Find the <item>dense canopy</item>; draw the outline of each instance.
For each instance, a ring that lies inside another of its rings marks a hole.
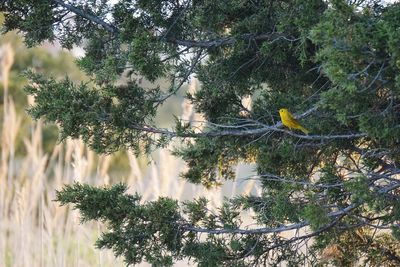
[[[98,153],[109,153],[122,149],[130,149],[138,153],[147,153],[177,140],[175,155],[184,159],[189,168],[181,177],[208,187],[221,185],[226,179],[235,179],[233,168],[239,162],[256,164],[257,177],[262,185],[262,196],[239,196],[225,201],[216,214],[207,210],[207,199],[196,199],[183,203],[167,198],[142,204],[139,196],[125,195],[126,185],[116,185],[110,188],[96,188],[80,184],[69,185],[58,192],[57,198],[62,204],[73,203],[81,212],[83,220],[100,220],[108,223],[109,231],[101,236],[97,244],[101,248],[111,248],[129,264],[145,261],[161,266],[172,265],[175,260],[190,259],[201,266],[231,266],[272,265],[284,262],[292,266],[334,264],[342,267],[356,263],[374,266],[400,266],[399,230],[400,214],[399,188],[400,156],[400,4],[385,4],[381,1],[361,0],[225,0],[221,1],[199,0],[42,0],[2,0],[0,10],[5,12],[4,31],[20,30],[29,46],[35,46],[47,40],[58,41],[64,48],[83,47],[86,54],[76,62],[92,79],[91,83],[75,84],[67,79],[61,81],[29,72],[32,83],[26,91],[35,97],[35,104],[29,111],[34,118],[41,118],[61,125],[61,138],[81,138]],[[204,117],[204,127],[199,129],[189,122],[177,119],[174,129],[162,129],[153,122],[159,108],[177,94],[182,94],[182,86],[194,76],[201,82],[201,88],[185,96]],[[311,133],[306,134],[283,127],[278,114],[279,108],[288,108]],[[257,227],[249,228],[241,222],[242,211],[254,211]],[[168,80],[169,87],[165,91],[156,83],[160,79]],[[244,98],[252,98],[251,109],[242,104]],[[151,82],[151,86],[144,86],[141,77]]]

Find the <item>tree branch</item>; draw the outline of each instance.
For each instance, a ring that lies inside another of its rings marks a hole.
[[[118,29],[116,28],[112,25],[108,23],[96,16],[89,14],[81,9],[78,8],[74,6],[63,2],[64,1],[58,0],[51,0],[55,3],[63,7],[79,16],[89,20],[90,21],[94,22],[94,23],[102,26],[108,31],[111,33],[116,34],[118,33]]]
[[[292,42],[298,41],[301,38],[289,38],[285,35],[281,33],[275,32],[270,33],[265,33],[256,35],[251,33],[244,34],[237,37],[231,37],[219,38],[211,40],[198,40],[200,41],[192,40],[179,40],[172,37],[168,38],[163,38],[160,40],[167,42],[187,47],[192,47],[209,48],[235,44],[238,40],[251,41],[266,41],[275,42],[281,39]]]
[[[212,40],[180,40],[173,37],[167,37],[164,35],[159,38],[160,41],[174,44],[187,47],[209,48],[235,44],[238,40],[251,41],[266,41],[275,42],[282,39],[290,42],[294,42],[300,40],[300,38],[295,38],[289,37],[281,33],[276,32],[267,33],[257,34],[249,33],[234,37],[217,38]],[[119,30],[114,26],[106,22],[97,16],[89,14],[81,9],[74,6],[66,3],[61,0],[51,0],[55,3],[63,7],[79,16],[84,18],[94,23],[102,26],[109,32],[115,35],[119,34]]]
[[[264,174],[255,175],[245,178],[246,179],[255,179],[271,181],[279,182],[284,183],[296,184],[301,185],[307,187],[321,188],[325,189],[332,188],[339,188],[344,186],[343,182],[339,183],[329,184],[321,184],[304,181],[300,181],[293,179],[286,179],[283,177],[276,175],[268,173],[262,173]]]
[[[260,234],[279,233],[292,230],[299,229],[309,226],[309,221],[303,221],[303,222],[292,224],[274,228],[269,228],[247,229],[216,229],[198,228],[190,226],[182,226],[181,228],[188,231],[193,232],[199,233],[218,234]],[[342,216],[348,213],[352,210],[360,206],[362,204],[353,204],[339,211],[332,212],[327,215],[329,217],[335,217]]]
[[[318,235],[331,228],[337,224],[345,215],[341,215],[335,219],[330,223],[309,234],[307,234],[300,236],[291,238],[288,240],[282,243],[274,244],[274,245],[267,248],[269,250],[271,250],[282,246],[287,244],[295,242],[301,240],[307,239]]]
[[[197,64],[200,60],[203,50],[199,50],[196,55],[193,59],[189,68],[180,82],[174,89],[172,86],[172,90],[168,93],[157,100],[157,102],[156,106],[160,105],[161,104],[167,99],[173,95],[178,91],[180,90],[180,89],[192,73]]]
[[[299,229],[309,225],[309,223],[307,222],[302,222],[300,223],[292,224],[290,225],[273,228],[269,228],[247,229],[216,229],[198,228],[190,226],[182,226],[181,229],[192,232],[200,233],[215,234],[260,234],[279,233],[291,230]]]
[[[364,133],[355,133],[339,135],[305,135],[294,133],[289,130],[277,128],[282,127],[282,123],[278,123],[273,126],[266,126],[262,128],[243,130],[232,130],[214,131],[198,133],[180,133],[164,129],[147,126],[130,125],[130,128],[141,131],[146,132],[165,135],[171,137],[195,138],[204,137],[212,137],[235,136],[239,137],[248,136],[260,136],[264,135],[269,132],[280,132],[285,133],[291,136],[307,140],[323,140],[346,139],[350,139],[364,137],[368,135]]]
[[[282,129],[283,125],[282,122],[278,122],[273,125],[267,125],[259,123],[258,122],[259,128],[249,129],[243,127],[243,125],[232,125],[234,126],[210,124],[216,128],[224,128],[224,130],[212,130],[208,132],[196,133],[180,133],[173,131],[147,126],[133,125],[127,126],[133,129],[150,133],[159,134],[167,136],[171,138],[178,137],[188,138],[211,137],[236,136],[238,137],[245,136],[262,136],[270,132],[279,132],[284,133],[297,138],[309,140],[322,140],[345,139],[350,139],[362,137],[366,137],[368,135],[364,133],[354,133],[339,135],[305,135],[296,133],[286,129]],[[305,117],[309,115],[317,109],[314,107],[300,115],[295,117],[298,119]],[[230,130],[226,130],[230,128]]]
[[[308,221],[304,221],[297,223],[283,226],[274,228],[269,228],[247,229],[215,229],[199,228],[191,226],[186,226],[188,225],[181,226],[181,229],[192,232],[200,233],[215,234],[260,234],[279,233],[291,230],[300,229],[310,225]],[[342,217],[363,204],[363,201],[358,203],[354,203],[341,210],[328,213],[327,216],[333,218]],[[400,183],[394,183],[386,187],[380,189],[377,193],[381,194],[386,193],[400,187]]]

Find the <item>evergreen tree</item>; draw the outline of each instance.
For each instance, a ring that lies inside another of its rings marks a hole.
[[[57,200],[64,204],[72,203],[81,213],[83,221],[99,220],[107,223],[109,230],[98,239],[97,247],[112,249],[129,264],[146,261],[158,266],[170,266],[177,260],[190,258],[201,266],[238,266],[287,264],[291,266],[322,265],[328,262],[341,266],[357,263],[373,266],[400,266],[399,230],[400,214],[399,188],[400,140],[400,4],[387,4],[372,0],[227,0],[219,1],[195,0],[120,0],[113,4],[105,0],[2,0],[0,10],[5,12],[5,31],[17,29],[23,33],[27,44],[33,46],[45,40],[59,40],[63,47],[83,46],[87,53],[77,63],[92,79],[92,83],[75,84],[68,79],[60,81],[31,72],[29,76],[36,86],[27,86],[26,91],[35,97],[36,103],[30,110],[31,116],[62,125],[61,138],[81,138],[98,153],[109,153],[125,148],[140,153],[148,153],[175,140],[181,141],[174,153],[186,161],[190,169],[181,176],[193,183],[200,183],[208,187],[220,185],[225,180],[234,178],[232,168],[239,162],[255,163],[262,186],[262,196],[240,196],[225,201],[216,214],[207,210],[207,200],[202,198],[181,203],[168,197],[142,204],[139,195],[125,194],[126,186],[121,184],[106,188],[96,188],[78,183],[66,186],[57,193]],[[161,129],[152,122],[160,106],[171,99],[194,74],[201,81],[201,90],[186,96],[207,121],[201,132],[190,124],[177,120],[175,129]],[[309,135],[285,128],[280,121],[278,111],[281,107],[290,109],[309,131]],[[152,82],[161,77],[171,80],[168,92],[157,87],[144,88],[138,80],[139,75]],[[254,211],[258,227],[249,228],[241,223],[241,213],[247,210]],[[251,111],[242,105],[242,100],[250,96],[253,102]],[[121,76],[129,80],[124,86],[116,83]]]

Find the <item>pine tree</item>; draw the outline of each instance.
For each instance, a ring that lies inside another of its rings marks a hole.
[[[58,40],[66,49],[78,45],[84,47],[86,54],[77,63],[92,79],[91,83],[76,84],[68,79],[60,81],[32,72],[28,74],[34,86],[27,86],[26,91],[35,97],[36,104],[29,111],[33,117],[57,123],[62,127],[61,138],[81,138],[94,150],[100,153],[111,153],[121,149],[130,149],[138,153],[148,153],[175,140],[181,141],[174,154],[186,161],[189,170],[181,175],[190,182],[212,187],[234,178],[233,168],[239,161],[257,165],[257,177],[262,185],[262,196],[240,196],[225,200],[217,214],[207,210],[207,200],[202,198],[181,203],[168,197],[142,204],[139,195],[126,195],[126,185],[120,184],[107,188],[97,188],[77,183],[66,186],[57,193],[57,200],[62,204],[73,204],[81,213],[83,221],[96,220],[106,222],[110,230],[99,238],[97,247],[112,249],[129,264],[147,261],[156,266],[170,266],[177,260],[190,258],[200,266],[247,266],[287,264],[293,266],[333,264],[341,266],[357,263],[373,266],[398,266],[400,262],[399,230],[400,214],[399,188],[400,140],[400,4],[385,4],[381,1],[365,0],[225,0],[221,1],[193,0],[120,0],[113,4],[105,0],[2,0],[0,10],[5,12],[5,31],[18,30],[22,32],[28,45],[34,46],[46,40]],[[170,100],[193,75],[201,81],[201,90],[185,96],[207,120],[201,132],[188,123],[178,120],[174,129],[163,129],[154,124],[154,118],[160,106]],[[309,136],[286,128],[280,123],[278,111],[282,107],[290,109],[310,132]],[[152,83],[161,78],[171,81],[167,92],[156,86],[145,88],[136,77],[143,77]],[[241,223],[241,213],[252,209],[259,227],[249,228]],[[251,111],[241,103],[245,97],[252,97]],[[122,77],[128,80],[127,84],[115,83]],[[296,233],[286,238],[289,231]]]

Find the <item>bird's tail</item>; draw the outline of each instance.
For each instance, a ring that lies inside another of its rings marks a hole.
[[[309,134],[309,129],[308,131],[305,127],[301,126],[300,125],[299,130],[300,130],[307,135]]]

